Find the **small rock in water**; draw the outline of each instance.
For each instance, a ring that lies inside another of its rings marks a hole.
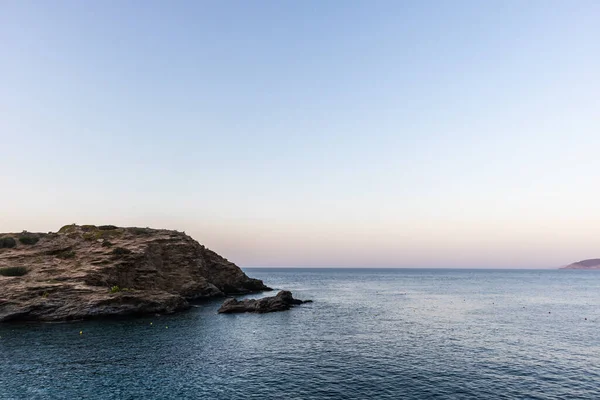
[[[218,311],[220,313],[243,313],[247,312],[256,313],[265,313],[289,310],[291,308],[295,305],[312,302],[311,300],[301,301],[303,300],[294,299],[290,291],[280,291],[276,296],[259,299],[247,299],[240,301],[233,298],[226,300]]]

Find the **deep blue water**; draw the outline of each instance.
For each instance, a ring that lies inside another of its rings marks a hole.
[[[315,301],[286,312],[261,315],[219,315],[215,312],[222,301],[206,303],[178,315],[115,321],[97,321],[62,324],[0,325],[0,399],[377,399],[600,399],[600,271],[371,270],[247,269],[249,275],[260,278],[273,287],[293,290],[296,297]]]

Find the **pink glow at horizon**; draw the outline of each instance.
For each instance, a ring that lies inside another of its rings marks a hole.
[[[600,255],[600,0],[540,1],[505,0],[499,2],[423,1],[285,2],[105,2],[0,2],[0,194],[0,231],[55,231],[67,223],[154,227],[183,231],[241,266],[552,268]]]

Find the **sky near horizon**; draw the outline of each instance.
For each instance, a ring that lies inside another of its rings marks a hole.
[[[0,2],[0,157],[2,169],[0,231],[56,231],[66,223],[150,226],[184,231],[241,266],[284,266],[549,268],[600,255],[600,1],[172,1],[5,1]]]

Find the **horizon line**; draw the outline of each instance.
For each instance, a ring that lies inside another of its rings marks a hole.
[[[392,270],[397,269],[418,270],[438,270],[442,269],[445,270],[493,270],[561,270],[563,267],[540,267],[536,268],[532,267],[528,268],[518,267],[378,267],[356,266],[240,266],[241,268],[254,269],[371,269],[375,270],[380,269]]]

